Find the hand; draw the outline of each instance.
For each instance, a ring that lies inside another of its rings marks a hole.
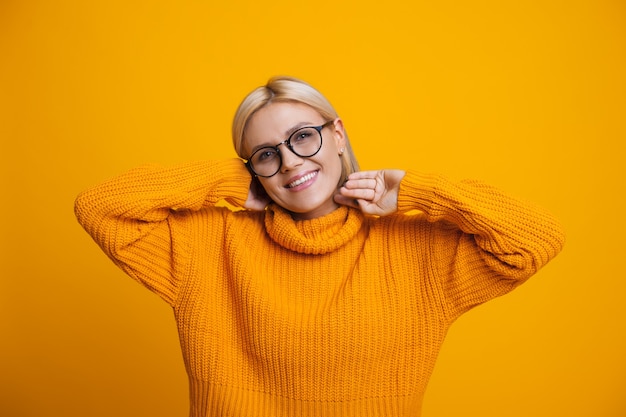
[[[335,196],[335,202],[360,209],[363,213],[381,216],[389,215],[397,211],[397,203],[399,187],[401,182],[405,175],[405,172],[401,170],[380,170],[376,171],[364,171],[351,174]]]
[[[250,186],[249,192],[244,207],[249,210],[257,211],[261,211],[265,210],[266,206],[271,202],[271,200],[258,180],[258,179],[253,177]]]

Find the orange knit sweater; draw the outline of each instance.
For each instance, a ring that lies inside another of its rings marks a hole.
[[[560,224],[546,212],[475,181],[452,182],[443,177],[408,171],[400,186],[397,214],[379,218],[364,216],[359,211],[343,207],[322,218],[295,222],[284,210],[272,204],[265,212],[233,211],[216,205],[221,199],[239,207],[246,201],[250,176],[239,160],[189,163],[173,167],[142,167],[80,194],[75,204],[79,222],[117,265],[173,307],[190,384],[190,416],[290,416],[419,416],[424,392],[446,332],[453,321],[470,308],[509,291],[527,279],[559,252],[564,240]]]

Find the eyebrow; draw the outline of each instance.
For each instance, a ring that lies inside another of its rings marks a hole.
[[[315,125],[313,123],[309,122],[300,122],[293,126],[285,132],[285,137],[289,137],[294,132],[299,129],[303,127]]]

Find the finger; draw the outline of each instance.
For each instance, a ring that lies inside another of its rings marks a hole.
[[[372,178],[367,178],[363,179],[349,179],[343,186],[349,189],[375,189],[376,185],[376,180]]]
[[[343,186],[340,190],[340,195],[344,196],[348,198],[354,199],[373,200],[376,194],[374,189],[367,188],[349,189]]]
[[[368,171],[358,171],[350,174],[348,177],[349,180],[356,179],[354,180],[361,179],[366,179],[370,178],[371,179],[376,178],[380,171],[378,170],[372,170]]]

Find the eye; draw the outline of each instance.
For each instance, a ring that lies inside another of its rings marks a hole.
[[[265,162],[270,161],[276,157],[277,156],[277,152],[275,149],[271,148],[264,148],[257,151],[254,156],[254,160],[258,162]]]
[[[309,128],[305,128],[303,129],[298,131],[294,133],[291,139],[291,140],[294,144],[296,143],[305,141],[309,139],[315,134],[318,133],[314,130],[316,129]]]

